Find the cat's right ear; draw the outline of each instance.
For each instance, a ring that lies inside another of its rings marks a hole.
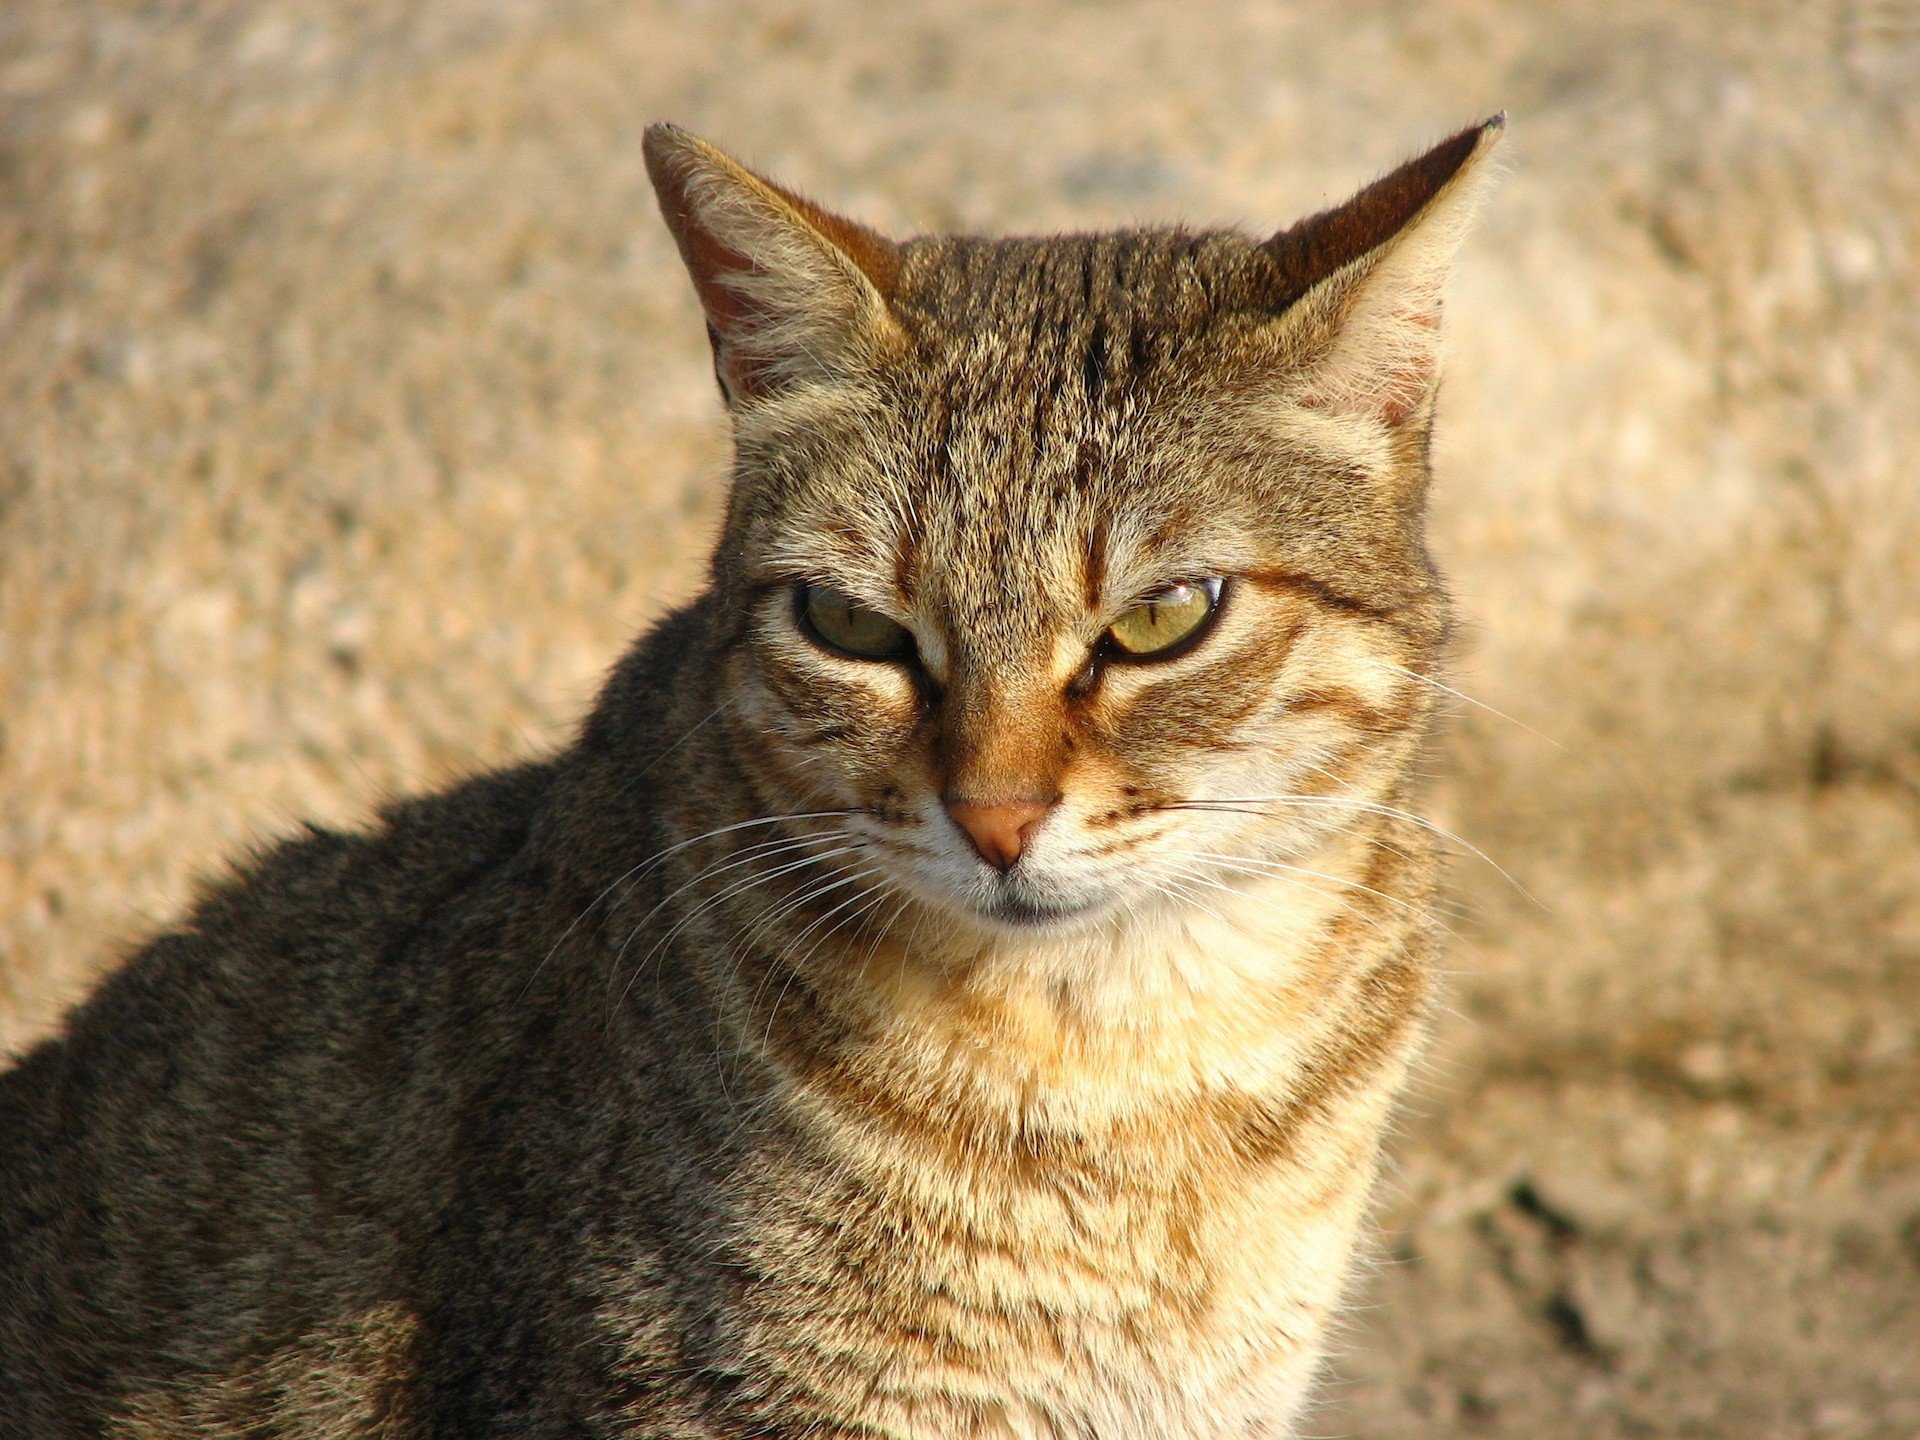
[[[644,155],[665,219],[681,251],[707,319],[717,378],[730,408],[771,395],[796,384],[860,372],[898,348],[904,338],[888,304],[899,275],[899,250],[890,240],[763,179],[708,143],[670,124],[654,124],[645,132]]]

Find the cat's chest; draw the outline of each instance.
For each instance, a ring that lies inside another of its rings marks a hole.
[[[1295,1175],[1245,1176],[1231,1197],[1182,1186],[1144,1186],[1095,1195],[1030,1183],[921,1183],[906,1193],[814,1192],[808,1205],[790,1205],[763,1233],[755,1347],[781,1391],[822,1430],[926,1440],[973,1436],[1020,1440],[1204,1440],[1285,1435],[1307,1387],[1326,1316],[1336,1298],[1364,1196],[1365,1180],[1303,1188]]]
[[[1343,1005],[1340,986],[1318,985],[1302,964],[1298,985],[1269,987],[1259,1003],[1235,1003],[1232,987],[1189,988],[1178,1005],[1067,1025],[1052,995],[1008,985],[990,1004],[967,995],[943,1029],[930,1020],[889,1045],[833,1052],[784,1095],[783,1115],[741,1177],[739,1364],[754,1398],[754,1423],[773,1434],[915,1440],[1245,1440],[1290,1435],[1337,1301],[1375,1164],[1374,1146],[1413,1031]],[[925,996],[914,1014],[946,1016]]]

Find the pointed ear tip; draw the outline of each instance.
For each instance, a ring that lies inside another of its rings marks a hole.
[[[1477,190],[1499,169],[1492,157],[1503,141],[1507,120],[1506,112],[1502,111],[1459,131],[1429,152],[1435,158],[1447,153],[1453,157],[1446,167],[1447,175],[1440,188],[1451,188],[1455,182],[1468,182],[1470,188]]]
[[[685,170],[703,160],[712,160],[717,153],[714,146],[673,122],[657,121],[646,126],[643,135],[642,151],[651,176],[658,185],[668,174]]]
[[[648,125],[643,132],[642,152],[651,177],[657,186],[662,183],[666,173],[673,168],[673,161],[687,152],[690,134],[670,122],[660,121]]]
[[[690,134],[673,122],[662,120],[649,123],[643,131],[643,149],[650,152],[684,142],[691,138]]]
[[[1503,139],[1508,119],[1507,114],[1503,109],[1468,129],[1475,139],[1471,153],[1476,157],[1483,156],[1495,149]]]

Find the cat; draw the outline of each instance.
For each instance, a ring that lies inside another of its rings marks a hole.
[[[389,807],[365,833],[308,830],[215,887],[0,1080],[0,1435],[9,1440],[549,1436],[1131,1440],[1292,1435],[1346,1279],[1384,1128],[1427,1010],[1434,858],[1412,766],[1430,731],[1450,609],[1422,539],[1442,282],[1488,175],[1500,119],[1466,129],[1333,208],[1262,241],[1225,230],[893,242],[774,184],[674,126],[647,131],[646,162],[704,311],[736,445],[732,485],[705,592],[634,644],[564,752]]]

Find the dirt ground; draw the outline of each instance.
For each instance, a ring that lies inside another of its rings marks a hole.
[[[1501,107],[1512,113],[1509,172],[1453,286],[1436,489],[1436,546],[1466,605],[1461,706],[1439,763],[1439,810],[1461,837],[1448,1009],[1396,1143],[1379,1250],[1313,1434],[1377,1437],[1920,1437],[1920,279],[1920,8],[1897,0],[1821,3],[890,4],[531,0],[186,5],[14,0],[0,8],[0,1050],[24,1045],[239,846],[561,740],[630,633],[697,582],[726,445],[693,305],[647,190],[638,141],[649,119],[673,117],[885,227],[1023,230],[1181,217],[1273,226],[1350,188],[1443,131]]]

